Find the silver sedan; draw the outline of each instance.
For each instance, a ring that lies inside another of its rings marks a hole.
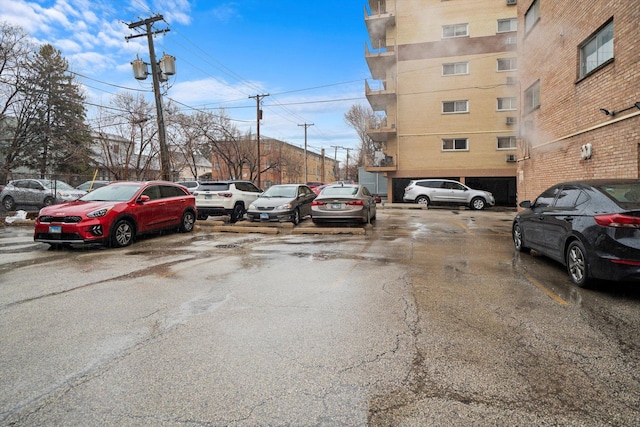
[[[314,223],[327,222],[350,222],[355,221],[364,223],[368,223],[376,219],[376,202],[374,197],[364,185],[354,184],[339,184],[325,187],[316,198],[312,204],[311,216]]]

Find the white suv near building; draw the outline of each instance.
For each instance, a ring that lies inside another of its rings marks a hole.
[[[425,205],[438,204],[465,205],[472,209],[479,210],[495,205],[495,199],[491,192],[472,189],[457,181],[445,179],[421,179],[411,181],[404,191],[403,202],[412,202]]]
[[[205,220],[210,216],[230,215],[230,222],[234,223],[243,218],[247,208],[263,191],[250,181],[238,180],[227,180],[225,181],[200,181],[197,190],[192,192],[195,197],[198,217],[199,220]]]

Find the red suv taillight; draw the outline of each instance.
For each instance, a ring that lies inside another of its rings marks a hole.
[[[234,195],[231,193],[218,193],[218,196],[228,198],[230,198]]]
[[[594,218],[597,224],[607,227],[624,228],[640,228],[640,217],[615,213],[615,214],[596,215]]]
[[[350,201],[346,203],[347,205],[358,206],[364,206],[364,200],[353,200],[355,201]]]

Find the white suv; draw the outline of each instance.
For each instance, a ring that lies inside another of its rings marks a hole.
[[[234,180],[227,181],[200,181],[198,189],[192,192],[196,199],[196,204],[198,215],[198,219],[203,220],[211,216],[230,215],[230,222],[234,223],[243,218],[247,208],[263,191],[250,181]]]
[[[481,210],[488,206],[495,206],[495,201],[494,196],[489,192],[481,190],[474,190],[457,181],[444,179],[421,179],[411,181],[404,191],[403,201],[408,202],[413,202],[424,205],[439,204],[468,205],[471,209]]]

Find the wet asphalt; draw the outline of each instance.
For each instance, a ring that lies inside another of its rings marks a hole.
[[[199,222],[193,234],[166,233],[143,238],[128,248],[80,247],[57,249],[33,242],[30,225],[0,226],[0,405],[0,425],[239,426],[272,426],[577,425],[640,425],[640,293],[636,284],[599,282],[592,290],[573,287],[562,266],[541,256],[515,253],[509,233],[514,210],[396,209],[389,206],[379,210],[375,224],[356,227],[317,227],[306,220],[296,227],[283,226],[268,234],[241,222],[234,231],[218,221]]]

